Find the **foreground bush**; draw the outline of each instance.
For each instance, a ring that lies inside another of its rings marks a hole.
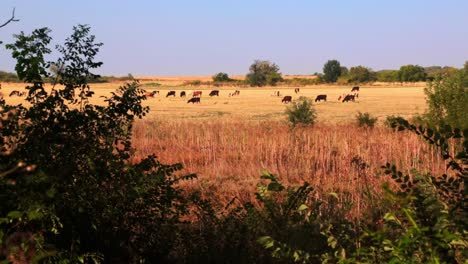
[[[291,106],[287,107],[285,112],[287,116],[288,120],[293,127],[300,125],[306,125],[306,126],[315,124],[316,118],[316,111],[313,107],[312,100],[306,97],[302,97],[292,102]]]

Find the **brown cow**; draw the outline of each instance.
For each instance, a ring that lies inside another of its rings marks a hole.
[[[354,103],[355,99],[355,96],[350,94],[346,95],[342,101],[342,102],[346,102],[353,101]]]
[[[185,91],[181,91],[180,95],[181,99],[182,97],[186,97],[186,92]]]
[[[155,95],[158,91],[150,91],[152,92],[148,91],[145,93],[146,97],[154,97]]]
[[[284,96],[283,100],[282,98],[282,103],[288,103],[292,101],[292,96]]]
[[[355,92],[355,91],[359,92],[360,87],[358,86],[354,86],[351,90],[351,92]]]
[[[202,91],[194,91],[192,95],[192,97],[201,97],[202,93]]]
[[[167,97],[171,96],[175,97],[176,96],[176,92],[174,91],[169,91],[166,96]]]

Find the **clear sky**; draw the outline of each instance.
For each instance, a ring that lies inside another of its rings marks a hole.
[[[337,59],[345,66],[365,65],[375,70],[394,69],[406,64],[433,65],[461,67],[468,58],[468,0],[291,0],[287,1],[265,0],[116,0],[0,0],[0,24],[11,16],[11,8],[16,7],[16,16],[20,21],[0,29],[0,39],[7,43],[12,43],[12,34],[22,31],[29,34],[33,29],[45,26],[51,28],[55,44],[60,43],[70,34],[73,26],[79,24],[89,24],[97,40],[104,43],[98,58],[105,63],[98,72],[107,75],[125,75],[129,73],[136,75],[211,75],[220,71],[232,74],[245,74],[250,64],[256,59],[264,59],[277,63],[284,74],[309,74],[322,71],[323,64],[330,59]],[[13,71],[15,63],[3,46],[0,50],[0,70]]]

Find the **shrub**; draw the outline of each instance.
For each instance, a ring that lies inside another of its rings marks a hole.
[[[358,113],[356,116],[356,117],[359,127],[363,127],[366,126],[370,128],[373,128],[378,119],[377,117],[372,117],[369,113],[365,112],[365,113],[358,112]]]
[[[291,106],[287,107],[285,112],[287,115],[289,121],[293,127],[300,125],[313,125],[316,120],[316,111],[313,107],[312,100],[306,97],[301,97],[298,99],[293,101]]]
[[[406,66],[401,66],[398,72],[398,78],[400,82],[412,82],[425,81],[427,76],[427,75],[424,68],[418,65],[404,65]]]
[[[231,77],[230,79],[227,73],[220,72],[216,74],[212,77],[212,78],[214,82],[228,82],[232,81]]]
[[[358,66],[354,67],[351,67],[349,71],[348,77],[350,83],[360,83],[371,82],[376,80],[376,74],[370,69],[366,67],[362,66]]]
[[[437,78],[433,81],[429,82],[425,90],[426,99],[428,106],[427,112],[423,116],[423,120],[425,119],[432,127],[437,126],[441,127],[445,125],[448,125],[462,129],[468,129],[468,72],[464,70],[460,70]]]

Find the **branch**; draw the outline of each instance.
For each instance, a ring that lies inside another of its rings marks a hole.
[[[4,27],[5,26],[11,22],[18,22],[19,20],[20,19],[15,19],[15,8],[13,8],[12,15],[12,17],[4,23],[1,26],[0,24],[0,28]]]

